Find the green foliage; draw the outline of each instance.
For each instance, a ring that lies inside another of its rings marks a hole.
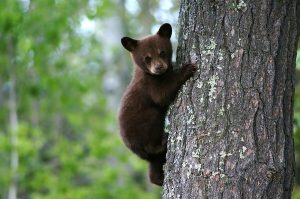
[[[300,75],[300,51],[298,48],[297,52],[296,67],[296,83],[295,96],[294,115],[294,140],[295,152],[296,166],[295,170],[296,174],[296,178],[295,180],[296,184],[293,195],[292,199],[300,199],[300,191],[299,187],[300,181],[300,84],[299,79]]]
[[[0,131],[0,198],[6,198],[13,174],[10,167],[10,156],[12,151],[11,138],[10,114],[8,94],[12,88],[12,75],[16,76],[17,113],[19,122],[17,132],[17,144],[16,148],[19,158],[18,175],[18,198],[46,199],[113,198],[119,199],[136,198],[152,199],[159,198],[160,189],[149,184],[147,174],[147,164],[136,157],[124,147],[118,134],[116,119],[116,110],[108,106],[108,97],[103,88],[103,79],[106,73],[110,68],[105,67],[104,52],[105,45],[98,40],[96,34],[86,34],[80,33],[80,24],[84,16],[95,19],[104,19],[116,14],[111,12],[112,8],[118,7],[117,2],[108,0],[98,1],[80,1],[54,0],[33,1],[5,0],[0,3],[0,107],[1,126]]]
[[[300,199],[300,187],[298,186],[296,186],[293,193],[292,198],[293,199]]]

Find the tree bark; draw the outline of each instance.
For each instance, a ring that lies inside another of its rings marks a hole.
[[[187,82],[170,108],[166,129],[169,134],[167,160],[165,167],[164,199],[181,198],[185,199],[214,198],[290,198],[293,186],[294,168],[293,127],[292,128],[296,47],[298,39],[299,26],[297,20],[297,0],[271,0],[227,1],[213,0],[208,1],[196,0],[192,1],[182,0],[179,19],[179,43],[177,53],[177,61],[178,65],[191,62],[197,64],[198,70],[192,79]]]

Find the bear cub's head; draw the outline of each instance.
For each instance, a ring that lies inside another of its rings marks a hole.
[[[121,40],[122,45],[130,52],[132,56],[133,62],[145,72],[152,75],[161,75],[168,71],[168,70],[172,70],[171,60],[172,58],[172,47],[170,39],[172,32],[171,24],[165,23],[159,29],[157,33],[138,40],[127,37],[123,37]]]

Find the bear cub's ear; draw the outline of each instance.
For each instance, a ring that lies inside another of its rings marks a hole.
[[[136,48],[138,44],[138,40],[133,39],[129,37],[123,37],[121,40],[121,42],[124,48],[131,52],[132,51]]]
[[[172,33],[172,28],[170,24],[168,23],[166,23],[162,25],[161,26],[158,31],[157,34],[162,37],[169,38],[171,37]]]

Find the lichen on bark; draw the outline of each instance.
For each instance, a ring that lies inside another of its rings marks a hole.
[[[267,1],[221,1],[217,0],[203,1],[191,1],[183,0],[181,3],[179,21],[179,43],[177,51],[177,61],[179,65],[190,62],[198,64],[198,71],[183,87],[168,114],[168,128],[169,138],[163,198],[182,198],[186,199],[203,198],[290,198],[293,183],[294,165],[292,123],[296,45],[298,38],[299,26],[297,22],[296,1],[290,0],[275,1],[271,0]]]

